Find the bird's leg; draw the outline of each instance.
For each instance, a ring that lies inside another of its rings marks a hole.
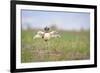
[[[46,50],[45,48],[46,51],[46,55],[48,61],[49,55],[49,45],[48,41],[45,41],[46,45]]]

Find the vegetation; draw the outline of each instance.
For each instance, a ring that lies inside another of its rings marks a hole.
[[[61,61],[76,60],[80,60],[89,59],[90,57],[90,33],[87,29],[87,31],[84,30],[80,31],[59,31],[59,32],[61,36],[61,38],[53,38],[51,39],[47,42],[46,42],[42,39],[33,39],[34,35],[36,34],[37,30],[22,30],[21,41],[21,61],[22,63],[33,62],[43,62],[47,61],[45,62],[50,61]]]

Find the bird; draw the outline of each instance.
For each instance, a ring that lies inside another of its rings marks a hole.
[[[35,39],[39,39],[40,38],[45,40],[43,41],[47,41],[51,39],[49,38],[56,38],[60,37],[58,38],[62,37],[57,33],[59,32],[53,31],[49,32],[50,28],[46,26],[44,29],[44,31],[38,31],[37,34],[32,38]]]

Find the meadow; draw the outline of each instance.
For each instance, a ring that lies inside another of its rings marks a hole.
[[[77,31],[58,31],[61,36],[61,38],[52,38],[47,42],[46,42],[42,39],[33,39],[33,38],[35,35],[37,31],[38,30],[22,30],[21,35],[21,61],[22,63],[35,62],[41,62],[56,61],[63,61],[78,60],[85,60],[90,58],[90,34],[89,30]]]

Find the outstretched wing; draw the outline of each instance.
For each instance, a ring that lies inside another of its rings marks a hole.
[[[50,32],[51,37],[57,38],[55,37],[62,37],[57,33],[59,32],[53,31]]]
[[[32,38],[34,39],[38,38],[42,38],[44,34],[44,32],[42,31],[38,31],[37,34]]]
[[[40,35],[44,35],[45,32],[41,31],[38,31],[37,34]]]
[[[53,35],[57,34],[59,32],[53,31],[51,31],[50,34]]]

